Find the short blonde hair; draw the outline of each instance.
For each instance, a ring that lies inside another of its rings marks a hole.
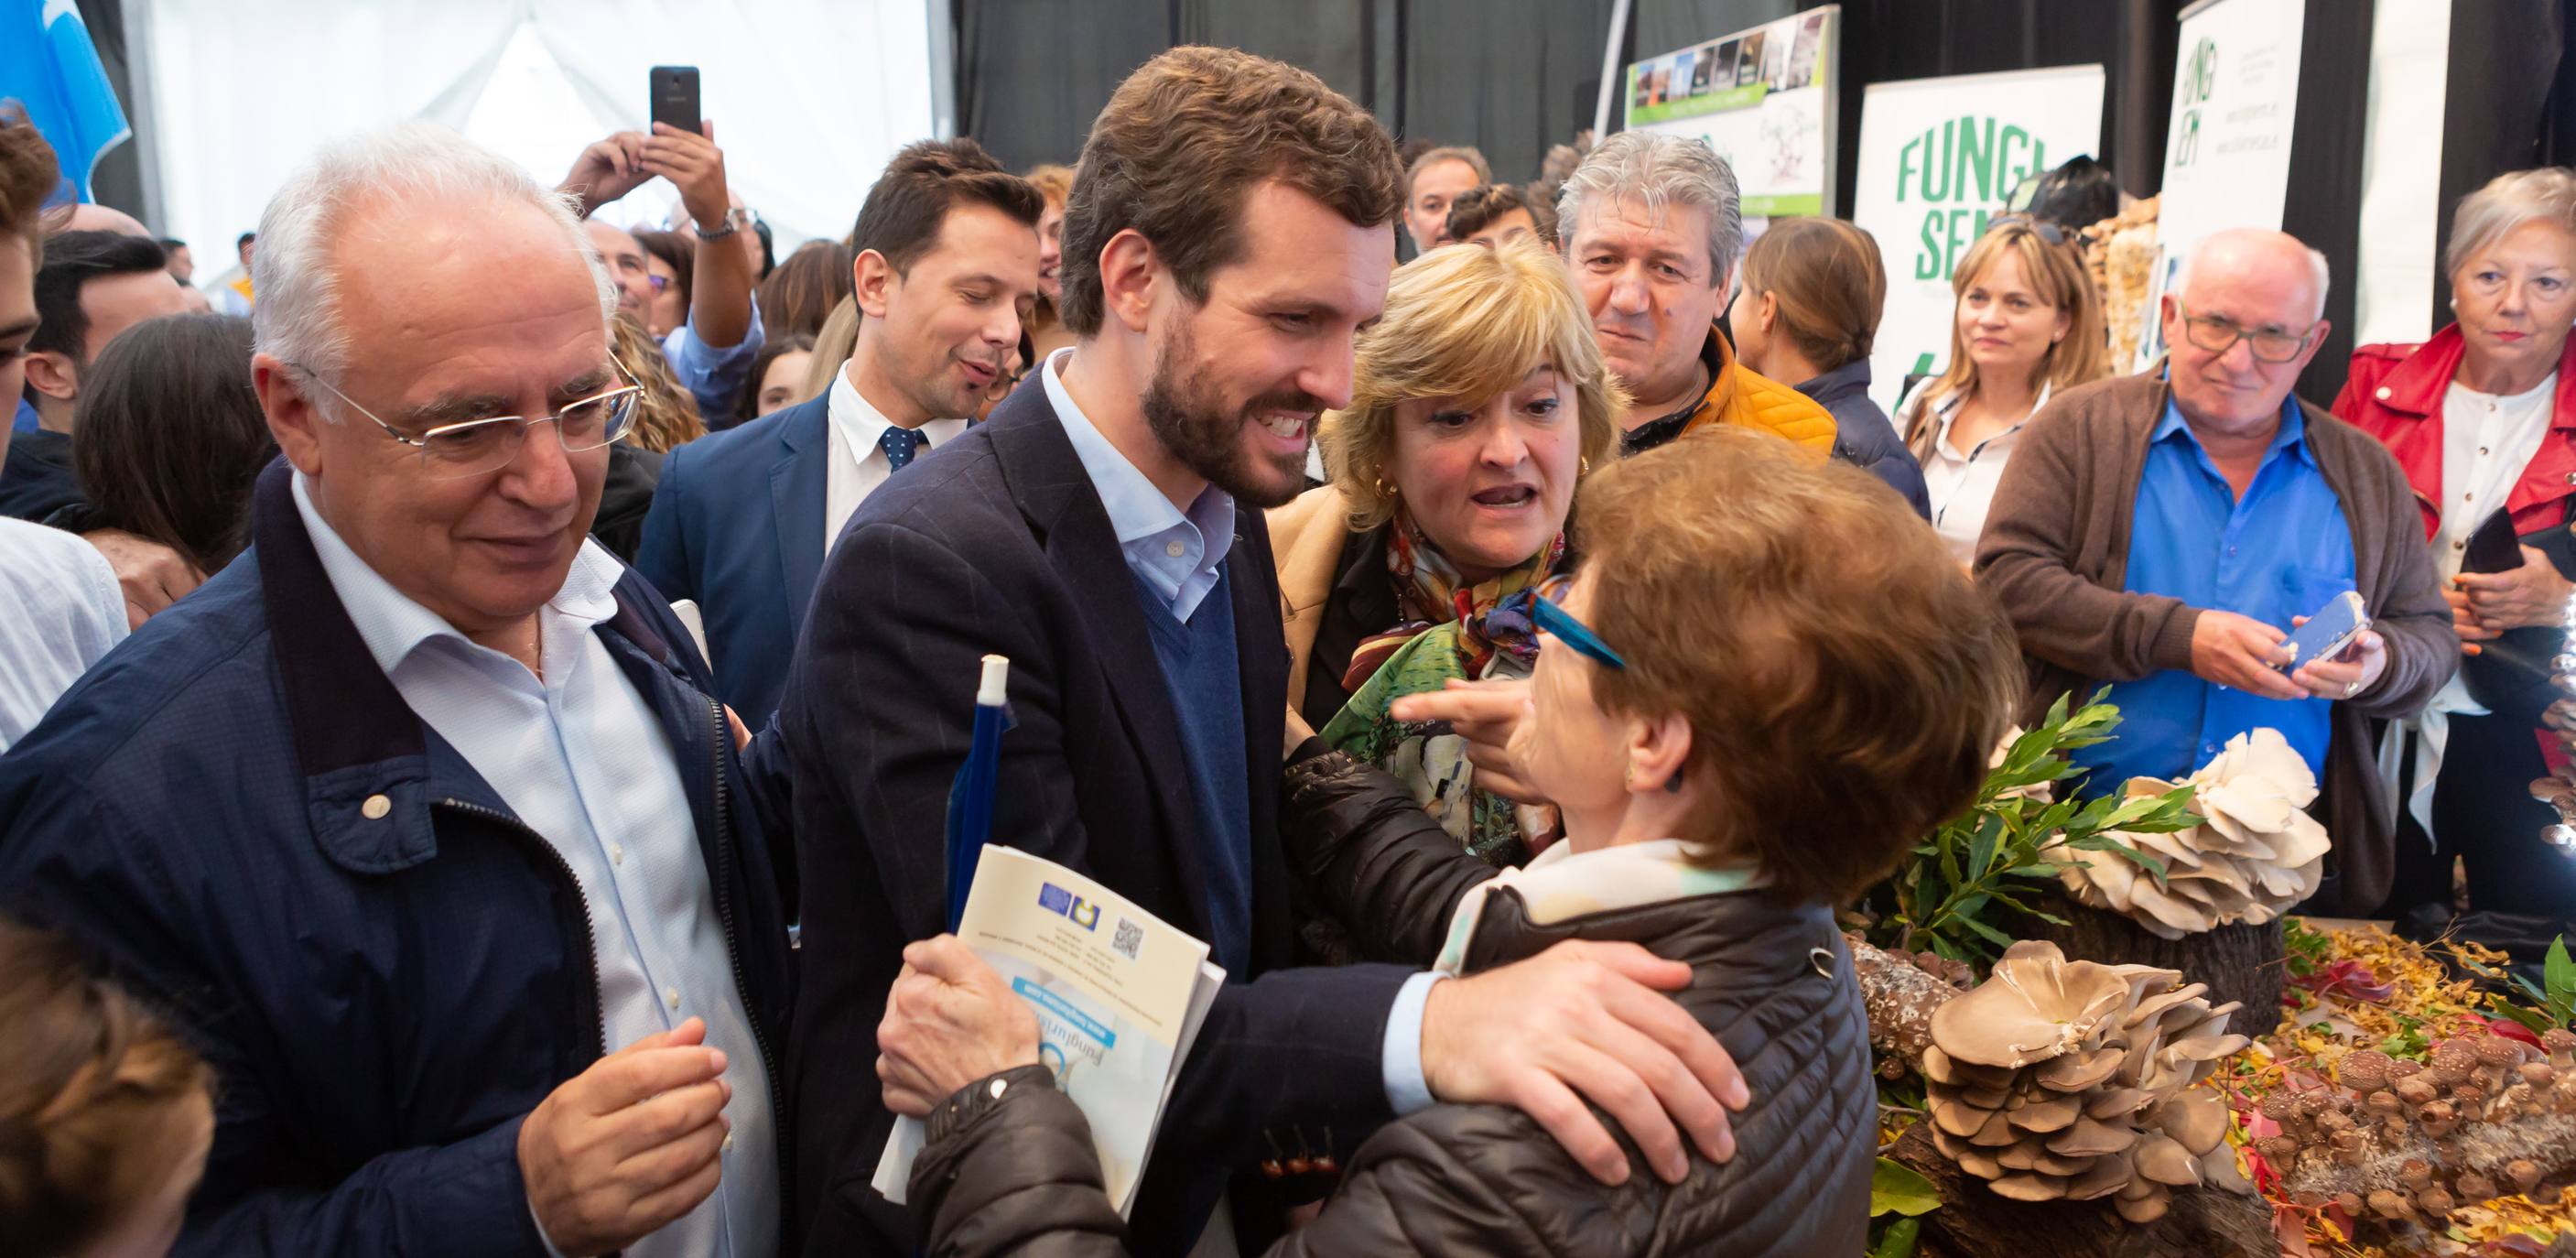
[[[1469,243],[1436,248],[1395,271],[1381,321],[1358,336],[1351,406],[1325,415],[1318,432],[1327,469],[1347,504],[1353,530],[1371,530],[1391,519],[1395,498],[1382,486],[1399,403],[1425,398],[1489,399],[1516,387],[1540,359],[1575,384],[1581,455],[1587,461],[1607,462],[1627,399],[1601,354],[1585,307],[1557,256],[1526,238],[1492,249]]]
[[[2501,174],[2462,200],[2456,210],[2444,261],[2444,276],[2455,276],[2469,260],[2526,222],[2542,220],[2576,233],[2576,171],[2565,167],[2544,167]]]

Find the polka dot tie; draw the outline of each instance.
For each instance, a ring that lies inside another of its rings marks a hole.
[[[890,471],[900,471],[910,463],[927,443],[925,438],[917,431],[889,425],[880,436],[879,444],[887,458]]]

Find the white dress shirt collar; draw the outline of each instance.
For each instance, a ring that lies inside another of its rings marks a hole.
[[[824,545],[827,554],[858,505],[893,472],[880,441],[892,423],[857,390],[846,367],[835,375],[826,396],[830,454],[828,463]],[[941,446],[963,433],[969,422],[963,418],[930,419],[917,429],[931,449]]]
[[[1050,402],[1098,496],[1132,571],[1161,594],[1176,616],[1185,621],[1214,583],[1233,542],[1235,506],[1232,496],[1213,484],[1204,488],[1185,513],[1099,431],[1062,384],[1061,372],[1073,349],[1067,347],[1048,358],[1041,378]]]
[[[444,619],[397,589],[355,553],[319,513],[311,500],[307,476],[298,470],[291,479],[291,493],[323,567],[359,635],[380,668],[390,676],[418,648],[434,639],[450,639],[463,645],[485,650]],[[613,589],[625,568],[595,540],[585,537],[562,587],[546,606],[580,632],[616,616]],[[543,647],[552,650],[556,634],[544,634]]]

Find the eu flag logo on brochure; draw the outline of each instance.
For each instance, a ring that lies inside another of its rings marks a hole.
[[[1086,901],[1082,897],[1052,883],[1042,883],[1038,899],[1041,907],[1052,913],[1061,915],[1087,930],[1096,930],[1100,914],[1100,906]]]

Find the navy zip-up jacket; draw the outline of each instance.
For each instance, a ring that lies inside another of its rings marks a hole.
[[[603,1055],[595,941],[583,899],[562,859],[398,696],[338,602],[292,502],[282,461],[260,478],[253,550],[148,624],[86,675],[0,763],[0,909],[79,938],[127,988],[162,1006],[218,1072],[214,1150],[178,1248],[179,1254],[543,1254],[515,1154],[519,1123],[542,1098]],[[774,1080],[793,984],[778,882],[706,669],[664,602],[631,571],[614,588],[619,614],[595,630],[658,719],[677,760],[737,977]],[[782,1148],[793,1148],[785,1109],[777,1119]]]

